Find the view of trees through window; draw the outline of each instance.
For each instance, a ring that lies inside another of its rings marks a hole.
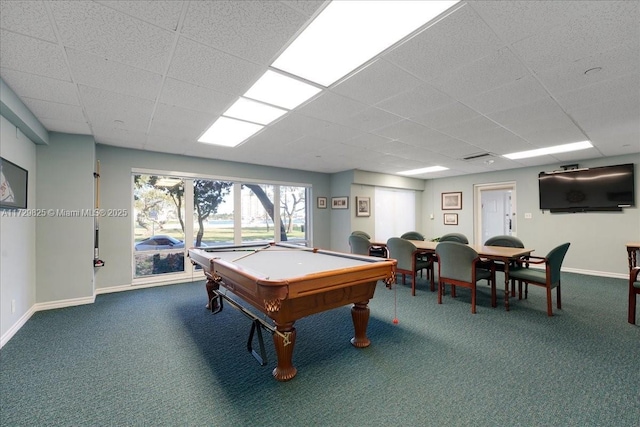
[[[133,178],[134,214],[134,277],[145,277],[159,274],[183,272],[190,268],[185,262],[186,251],[189,247],[198,246],[206,247],[254,242],[287,241],[303,244],[308,243],[307,210],[307,187],[235,182],[230,181],[136,174]]]

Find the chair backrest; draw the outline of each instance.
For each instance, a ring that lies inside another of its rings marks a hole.
[[[402,239],[411,240],[425,240],[424,235],[416,231],[405,232],[401,237]]]
[[[371,238],[371,236],[367,233],[363,231],[356,230],[351,233],[351,235],[359,235],[366,238],[366,239],[370,240]]]
[[[547,255],[548,262],[550,273],[551,285],[559,282],[561,274],[561,268],[563,260],[571,243],[567,242],[556,247],[550,251]]]
[[[471,247],[461,243],[449,241],[447,242],[440,242],[436,247],[435,252],[438,257],[439,271],[439,277],[452,279],[472,283],[473,279],[473,271],[475,267],[474,260],[479,258],[478,253]]]
[[[484,244],[486,246],[496,246],[507,247],[520,248],[524,248],[524,244],[521,240],[516,237],[508,235],[498,235],[500,236],[495,236],[488,239]]]
[[[414,244],[405,239],[393,237],[387,240],[387,248],[389,252],[389,257],[397,260],[397,270],[413,270],[414,251],[417,249]]]
[[[368,239],[360,235],[353,234],[349,236],[349,244],[351,253],[356,254],[365,255],[369,255],[370,243]]]
[[[456,242],[466,244],[470,243],[469,242],[466,236],[460,233],[449,233],[440,237],[439,242]]]

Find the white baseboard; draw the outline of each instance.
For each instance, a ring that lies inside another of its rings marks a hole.
[[[629,274],[607,272],[588,270],[569,268],[562,268],[561,271],[593,276],[612,278],[622,279],[629,280]]]
[[[21,316],[15,324],[11,326],[7,332],[0,337],[0,348],[2,348],[21,328],[31,317],[36,311],[35,306],[33,306],[22,316]]]
[[[137,283],[96,289],[95,292],[96,295],[135,290],[138,289],[148,288],[162,286],[193,282],[197,280],[201,280],[204,282],[205,278],[203,277],[196,279],[189,277],[185,277],[177,279],[164,281],[160,282],[144,283]]]

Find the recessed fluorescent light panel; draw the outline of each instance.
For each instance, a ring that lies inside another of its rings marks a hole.
[[[223,115],[224,116],[235,118],[260,124],[267,125],[288,112],[286,110],[274,107],[263,103],[240,97]]]
[[[519,152],[503,155],[503,157],[513,160],[533,157],[567,152],[576,151],[593,147],[592,143],[589,141],[583,141],[579,142],[561,145],[526,151]]]
[[[332,1],[309,25],[274,62],[271,66],[327,87],[430,21],[457,3],[459,1],[385,1],[381,0],[363,1]]]
[[[225,117],[219,117],[214,123],[197,141],[200,142],[224,146],[230,147],[234,147],[261,130],[265,126]]]
[[[268,70],[243,96],[291,110],[295,108],[321,91],[321,89],[298,80],[270,70]]]
[[[417,175],[427,173],[437,172],[441,171],[448,170],[448,168],[440,166],[432,166],[434,167],[430,167],[424,168],[411,170],[400,172],[397,173],[400,175]]]

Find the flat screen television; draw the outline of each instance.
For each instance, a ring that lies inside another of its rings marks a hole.
[[[619,211],[623,208],[635,206],[635,187],[634,164],[622,164],[612,166],[589,168],[583,168],[563,171],[541,172],[538,176],[540,209],[555,212]]]

